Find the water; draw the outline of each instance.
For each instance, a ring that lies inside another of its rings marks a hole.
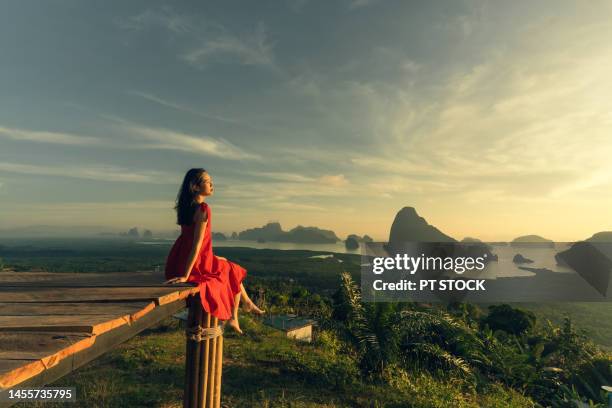
[[[213,248],[226,247],[243,247],[259,249],[293,250],[302,250],[319,251],[339,253],[361,254],[361,250],[359,249],[352,250],[346,249],[344,242],[339,242],[331,244],[316,244],[298,243],[276,242],[262,242],[242,240],[229,240],[225,241],[213,240]],[[149,241],[140,241],[137,243],[144,245],[171,245],[175,241],[172,239],[159,239],[161,240]]]
[[[573,273],[574,271],[570,268],[557,264],[555,257],[556,254],[569,248],[570,243],[555,243],[555,248],[543,248],[535,246],[529,247],[513,247],[509,245],[503,246],[493,246],[491,252],[498,256],[498,261],[488,263],[487,267],[480,277],[485,278],[507,277],[528,276],[534,276],[533,272],[528,271],[518,268],[523,267],[542,269],[547,269],[551,271],[558,272]],[[512,259],[516,254],[520,254],[524,257],[534,261],[533,263],[515,264]]]

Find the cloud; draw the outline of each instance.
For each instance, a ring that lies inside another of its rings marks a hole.
[[[349,184],[349,182],[343,174],[338,174],[340,175],[325,175],[321,176],[318,180],[322,184],[334,187],[341,187],[345,186]]]
[[[202,153],[230,160],[259,159],[258,155],[245,152],[226,140],[203,136],[191,135],[167,129],[142,126],[120,118],[106,116],[105,118],[111,122],[121,124],[118,129],[123,133],[131,137],[123,140],[121,144],[115,143],[111,140],[103,140],[92,137],[81,136],[64,133],[37,131],[0,127],[0,135],[16,140],[32,142],[88,146],[103,146],[112,148],[131,149],[147,149],[172,150]]]
[[[83,136],[66,133],[42,131],[24,130],[23,129],[9,128],[0,126],[0,135],[10,139],[21,141],[36,142],[71,145],[90,145],[92,146],[101,144],[100,140],[93,137]]]
[[[128,95],[136,96],[151,102],[170,108],[197,116],[230,124],[242,126],[254,129],[261,129],[260,127],[247,123],[243,121],[218,115],[202,112],[186,105],[167,100],[150,93],[132,90],[127,92]]]
[[[178,176],[156,171],[146,171],[148,172],[136,171],[122,167],[103,165],[93,165],[50,166],[34,165],[15,163],[0,162],[0,171],[23,174],[33,175],[54,176],[102,181],[148,183],[153,184],[176,184]]]
[[[175,14],[170,7],[164,7],[157,9],[148,9],[139,14],[126,18],[119,18],[115,20],[116,24],[123,29],[135,31],[141,31],[153,27],[161,27],[173,33],[181,34],[190,33],[194,31],[193,23],[186,17]]]
[[[457,65],[450,75],[434,84],[423,82],[415,89],[407,80],[392,89],[376,81],[366,82],[359,92],[361,103],[367,108],[353,119],[380,137],[380,143],[365,154],[351,155],[353,164],[363,171],[375,171],[378,179],[388,180],[392,177],[403,177],[403,184],[420,187],[410,194],[419,192],[423,194],[452,193],[454,198],[493,196],[501,200],[550,200],[575,198],[582,193],[594,194],[600,190],[612,191],[612,170],[609,157],[612,147],[612,101],[608,98],[612,83],[609,71],[612,66],[612,46],[604,40],[612,34],[612,25],[573,25],[555,21],[551,24],[533,24],[528,27],[517,27],[517,36],[486,50],[483,58],[471,66]],[[385,191],[402,191],[392,183]]]
[[[272,47],[267,38],[266,30],[263,23],[259,23],[254,31],[243,36],[239,36],[229,33],[225,33],[216,37],[208,39],[203,38],[199,40],[200,44],[196,47],[182,54],[180,58],[197,67],[204,67],[209,63],[227,58],[237,60],[240,64],[245,65],[263,66],[276,69]]]
[[[205,136],[196,136],[161,128],[153,128],[135,125],[127,125],[124,130],[141,139],[143,142],[135,147],[141,148],[162,149],[201,153],[230,160],[259,159],[258,155],[246,152],[233,145],[229,141]]]
[[[181,15],[176,13],[169,7],[164,7],[160,9],[150,9],[130,18],[117,20],[117,24],[124,29],[132,31],[142,31],[152,28],[161,28],[176,38],[181,39],[181,45],[182,51],[178,54],[178,58],[198,68],[204,68],[210,63],[230,60],[245,65],[261,66],[277,70],[273,50],[273,46],[269,41],[265,25],[260,21],[252,32],[246,31],[240,34],[231,32],[224,26],[196,15]]]
[[[26,203],[20,204],[20,210],[32,210],[55,213],[56,212],[89,212],[94,213],[106,210],[112,211],[127,210],[172,210],[174,205],[173,201],[162,201],[148,200],[146,201],[128,201],[96,202],[64,202]]]
[[[249,174],[261,177],[263,177],[275,180],[293,182],[301,183],[312,182],[315,180],[313,177],[308,177],[301,174],[282,172],[253,172]]]
[[[378,0],[351,0],[349,3],[349,9],[357,9],[367,7],[372,5],[378,2]]]

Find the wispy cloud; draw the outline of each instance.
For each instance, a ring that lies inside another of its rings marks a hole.
[[[246,152],[235,146],[227,140],[214,138],[206,136],[197,136],[166,129],[145,127],[146,126],[129,125],[123,129],[139,138],[143,141],[134,147],[141,148],[162,149],[189,152],[201,153],[230,160],[259,159],[258,155]]]
[[[101,144],[100,139],[93,137],[58,132],[38,131],[20,129],[4,127],[0,126],[0,136],[11,139],[20,141],[37,142],[58,144],[71,145],[97,145]]]
[[[351,0],[349,3],[349,8],[352,9],[357,9],[370,6],[378,2],[380,0]]]
[[[170,201],[148,200],[146,201],[122,201],[100,202],[66,202],[24,203],[20,205],[20,209],[34,210],[38,211],[55,213],[56,212],[81,212],[94,213],[107,210],[115,211],[122,210],[172,210],[174,203]]]
[[[6,172],[32,175],[53,176],[103,181],[124,182],[131,182],[157,184],[176,184],[178,176],[156,171],[149,171],[143,172],[115,166],[101,165],[91,165],[85,164],[81,166],[74,165],[64,166],[36,165],[4,162],[0,162],[0,171]]]
[[[610,25],[591,26],[588,30],[578,24],[569,30],[566,24],[556,22],[546,25],[534,25],[519,29],[523,35],[499,45],[504,51],[494,48],[489,50],[485,58],[468,68],[459,66],[446,78],[429,87],[411,88],[410,83],[397,85],[395,91],[372,80],[359,95],[368,108],[356,120],[376,134],[385,135],[385,142],[365,154],[353,155],[351,162],[363,171],[375,172],[378,178],[388,181],[395,177],[408,187],[402,188],[395,183],[383,182],[391,193],[452,194],[454,200],[476,197],[504,200],[576,199],[582,193],[596,194],[600,191],[611,191],[612,183],[609,153],[612,149],[612,140],[609,136],[612,128],[612,104],[607,96],[612,88],[612,80],[608,73],[612,63],[612,47],[603,39],[612,34]],[[530,41],[535,37],[547,38],[544,43]],[[345,95],[347,101],[352,93],[347,88]]]
[[[241,64],[265,67],[277,70],[272,44],[269,40],[265,25],[260,21],[252,31],[245,31],[239,34],[231,32],[224,26],[199,16],[189,16],[177,14],[169,7],[158,9],[149,9],[127,19],[123,19],[116,21],[121,28],[133,31],[141,31],[152,28],[161,28],[177,38],[181,38],[183,51],[179,53],[178,58],[198,68],[204,68],[210,63],[229,60],[236,61]]]
[[[282,181],[295,182],[300,183],[313,182],[316,178],[305,176],[301,174],[282,172],[253,172],[249,174],[251,174],[260,177],[262,177],[274,180]]]
[[[260,127],[244,122],[244,121],[219,115],[212,114],[200,111],[184,104],[171,101],[150,93],[133,90],[129,90],[127,94],[138,97],[157,104],[180,111],[204,118],[241,126],[256,129],[260,129]]]
[[[238,36],[230,33],[226,33],[210,39],[201,39],[198,46],[182,54],[181,58],[191,64],[198,67],[204,67],[209,63],[218,59],[227,58],[234,59],[244,65],[263,66],[276,69],[272,45],[269,43],[265,27],[263,23],[259,23],[254,31],[244,36]]]
[[[349,182],[343,174],[338,174],[340,175],[324,175],[319,178],[318,181],[322,184],[334,187],[341,187],[345,186],[349,184]]]
[[[148,28],[157,26],[178,34],[189,33],[194,31],[193,23],[189,19],[184,16],[177,15],[170,7],[162,7],[158,9],[149,9],[128,18],[120,18],[115,20],[118,26],[127,30],[140,31]]]

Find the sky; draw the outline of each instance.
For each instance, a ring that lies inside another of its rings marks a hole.
[[[612,1],[537,1],[494,2],[465,0],[432,2],[365,0],[260,2],[68,1],[41,2],[24,0],[0,3],[0,229],[41,225],[102,227],[124,231],[133,226],[159,231],[175,229],[174,200],[185,171],[194,166],[207,169],[215,181],[215,195],[208,200],[213,210],[213,229],[222,232],[238,231],[278,220],[285,230],[300,225],[332,229],[341,237],[353,232],[385,240],[396,212],[408,205],[445,233],[459,239],[469,236],[487,240],[509,240],[519,235],[536,234],[558,241],[583,239],[612,226]]]

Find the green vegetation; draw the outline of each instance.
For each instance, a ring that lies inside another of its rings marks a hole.
[[[313,344],[300,343],[286,338],[283,333],[264,326],[259,320],[244,316],[241,323],[246,335],[239,337],[227,332],[224,359],[223,403],[232,407],[571,407],[574,400],[590,401],[591,406],[606,406],[599,384],[612,384],[612,356],[591,341],[612,339],[608,304],[550,305],[492,305],[488,309],[470,304],[433,305],[409,303],[361,303],[357,284],[360,256],[335,253],[333,257],[313,258],[323,252],[260,250],[245,248],[219,248],[218,254],[241,263],[249,270],[248,288],[257,302],[274,313],[295,313],[317,319],[319,323]],[[186,339],[176,320],[169,319],[53,384],[77,387],[78,403],[69,406],[134,406],[181,407]],[[124,261],[132,271],[162,265],[169,246],[151,246],[109,241],[99,242],[28,244],[0,248],[0,254],[10,268],[93,272],[116,269]],[[597,328],[596,337],[578,327]]]
[[[388,380],[375,381],[360,375],[355,354],[347,353],[346,344],[331,330],[322,330],[314,344],[296,342],[246,316],[241,323],[247,335],[238,337],[230,333],[226,334],[223,379],[223,404],[232,407],[405,407],[408,401],[414,407],[531,407],[532,403],[518,392],[496,384],[481,390],[442,380],[424,372],[416,376],[390,368],[387,372]],[[89,364],[56,382],[54,386],[75,386],[77,390],[77,403],[56,404],[19,404],[15,407],[55,408],[60,407],[154,407],[177,408],[182,406],[185,346],[184,332],[173,319],[169,319]]]
[[[507,305],[492,306],[487,317],[480,317],[481,311],[473,305],[451,305],[447,308],[409,303],[362,303],[359,291],[348,274],[343,274],[342,295],[338,297],[342,313],[335,315],[344,319],[341,331],[357,352],[357,360],[362,371],[378,380],[393,377],[395,372],[405,371],[409,377],[426,373],[436,379],[455,383],[462,389],[474,389],[478,394],[493,384],[500,384],[522,394],[538,404],[557,407],[571,406],[575,400],[604,405],[607,401],[600,387],[612,382],[612,355],[601,350],[581,332],[576,330],[569,318],[565,319],[561,327],[551,325],[535,330],[536,319],[533,313],[513,308]]]

